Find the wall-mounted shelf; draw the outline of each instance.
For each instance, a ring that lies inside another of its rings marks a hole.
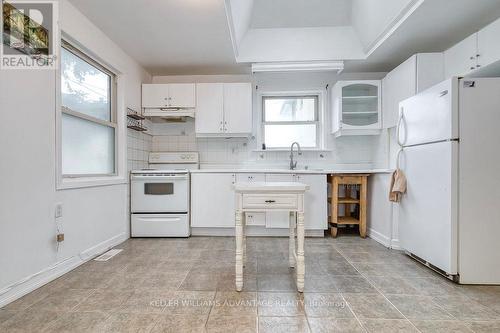
[[[127,108],[127,128],[137,131],[142,132],[147,131],[147,129],[144,125],[143,122],[146,118],[136,111],[128,107]]]
[[[127,117],[137,120],[145,120],[145,117],[141,114],[134,110],[128,107],[127,108]]]

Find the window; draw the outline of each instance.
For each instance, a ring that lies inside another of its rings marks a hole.
[[[289,148],[293,142],[298,142],[302,148],[319,148],[319,133],[318,96],[314,95],[312,96],[263,96],[263,142],[267,149]]]
[[[116,164],[116,139],[117,133],[114,91],[116,78],[114,74],[82,52],[63,40],[61,54],[61,158],[62,162],[61,171],[63,177],[77,177],[115,175],[117,171]]]

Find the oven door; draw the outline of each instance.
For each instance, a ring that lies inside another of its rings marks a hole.
[[[188,212],[189,200],[189,178],[188,174],[154,175],[132,175],[131,180],[131,213],[161,213],[165,212],[176,213],[184,213]]]

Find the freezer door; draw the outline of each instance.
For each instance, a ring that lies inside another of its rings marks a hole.
[[[405,148],[401,156],[401,166],[407,178],[407,194],[403,197],[399,207],[399,235],[402,248],[411,253],[423,259],[449,274],[457,275],[457,191],[456,187],[457,181],[458,142],[450,141]]]
[[[436,85],[400,103],[400,118],[398,124],[398,140],[401,145],[408,146],[426,143],[436,142],[458,138],[458,79],[453,78]]]

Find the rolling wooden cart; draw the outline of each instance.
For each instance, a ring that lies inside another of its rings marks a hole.
[[[331,196],[329,197],[331,213],[329,224],[332,237],[337,237],[338,229],[338,225],[359,225],[359,233],[362,238],[366,238],[367,194],[367,182],[369,174],[332,174],[328,176],[328,181],[331,185]],[[339,217],[339,206],[344,205],[344,214]],[[354,205],[354,210],[352,209]]]

